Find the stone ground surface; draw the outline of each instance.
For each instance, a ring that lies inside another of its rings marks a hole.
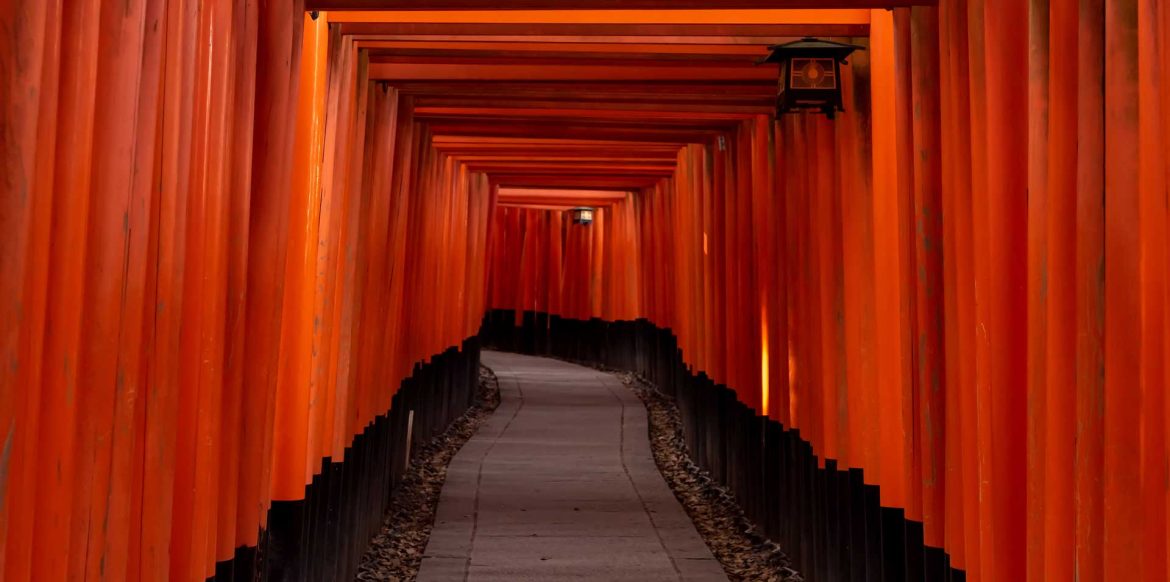
[[[451,462],[418,579],[424,581],[477,580],[620,580],[639,581],[728,579],[661,476],[651,454],[645,407],[617,376],[556,360],[484,351],[483,363],[494,370],[500,385],[501,405]]]

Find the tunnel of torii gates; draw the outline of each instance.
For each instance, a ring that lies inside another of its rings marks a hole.
[[[1167,210],[1170,138],[1170,2],[1155,0],[947,0],[913,8],[902,0],[767,0],[579,0],[570,11],[551,0],[3,0],[0,18],[0,579],[9,580],[345,579],[380,521],[390,489],[402,476],[406,441],[425,442],[468,406],[483,344],[637,371],[677,398],[695,459],[734,490],[749,516],[786,550],[807,580],[1158,581],[1167,580],[1170,399]],[[755,64],[774,45],[808,34],[863,45],[842,72],[846,113],[775,116],[777,66]],[[565,209],[596,207],[592,225],[573,224]]]

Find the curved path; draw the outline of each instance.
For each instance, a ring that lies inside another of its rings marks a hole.
[[[495,352],[483,352],[483,361],[499,378],[502,401],[498,409],[452,460],[442,492],[435,524],[422,562],[419,581],[493,580],[604,580],[608,581],[727,580],[723,572],[656,468],[650,451],[645,410],[638,398],[613,375],[556,360]]]

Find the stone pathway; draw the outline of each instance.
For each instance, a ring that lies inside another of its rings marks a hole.
[[[484,351],[482,360],[499,378],[502,402],[495,412],[451,462],[419,576],[421,581],[622,580],[635,581],[728,579],[657,470],[650,452],[645,407],[616,377],[592,369],[550,359]]]

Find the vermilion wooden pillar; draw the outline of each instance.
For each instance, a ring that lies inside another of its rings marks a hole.
[[[996,272],[987,279],[992,311],[988,322],[992,340],[991,364],[992,460],[991,466],[994,543],[997,556],[991,572],[993,578],[1008,579],[1024,576],[1025,540],[1020,524],[1024,522],[1026,478],[1025,457],[1018,443],[1025,442],[1026,335],[1012,329],[1026,319],[1026,254],[1019,251],[1026,247],[1027,175],[1027,113],[1014,105],[1027,100],[1027,85],[1021,76],[1008,73],[1006,63],[1015,62],[1027,49],[1026,7],[1018,3],[1005,4],[989,0],[986,5],[985,70],[987,85],[988,210],[987,223],[991,266]]]
[[[1105,292],[1104,445],[1103,488],[1105,512],[1104,521],[1104,544],[1105,580],[1139,579],[1141,575],[1141,536],[1134,524],[1141,522],[1140,483],[1141,350],[1131,343],[1141,336],[1140,240],[1141,236],[1139,153],[1139,98],[1137,28],[1137,2],[1105,0],[1105,52],[1108,62],[1104,84],[1105,110],[1105,150],[1104,187],[1106,191],[1104,237]],[[1115,82],[1114,75],[1122,75],[1124,82]]]
[[[873,238],[872,135],[866,130],[871,125],[869,102],[871,82],[869,51],[858,51],[849,57],[849,68],[843,70],[845,107],[849,114],[834,124],[840,146],[837,151],[841,186],[841,248],[843,264],[843,292],[845,367],[844,385],[847,393],[846,411],[840,460],[842,468],[855,469],[878,466],[878,424],[858,421],[876,413],[877,389],[875,380],[876,362],[871,348],[876,333],[873,289],[875,279]]]
[[[961,453],[965,444],[963,395],[972,393],[963,373],[963,363],[969,361],[961,344],[968,335],[962,324],[962,291],[959,240],[960,214],[958,210],[960,199],[960,146],[970,143],[963,136],[962,123],[968,113],[958,104],[959,96],[967,93],[962,89],[966,72],[956,71],[958,53],[965,53],[965,47],[955,46],[958,38],[966,38],[965,30],[958,34],[959,14],[965,14],[965,9],[953,1],[939,6],[939,78],[940,92],[939,115],[940,125],[951,129],[941,132],[940,152],[941,162],[941,239],[943,259],[943,289],[945,366],[944,382],[946,386],[945,419],[946,446],[944,547],[948,554],[950,565],[958,570],[966,567],[967,540],[965,458],[970,457]]]
[[[1027,514],[1027,578],[1034,579],[1044,570],[1044,525],[1047,478],[1045,452],[1048,442],[1046,427],[1049,419],[1039,410],[1046,405],[1047,385],[1046,345],[1049,319],[1046,304],[1049,291],[1045,283],[1049,274],[1047,236],[1049,193],[1048,139],[1050,102],[1049,83],[1049,0],[1032,0],[1028,3],[1029,99],[1028,136],[1028,209],[1027,238],[1028,246],[1027,311],[1028,315],[1027,358]]]
[[[31,1],[10,4],[0,17],[0,26],[12,31],[9,41],[13,48],[0,54],[0,69],[6,72],[0,83],[0,115],[8,128],[0,137],[0,152],[8,179],[0,181],[0,232],[5,233],[0,252],[0,359],[9,363],[0,373],[0,422],[5,428],[10,454],[6,494],[0,504],[0,570],[7,576],[21,580],[30,576],[36,502],[30,502],[37,489],[39,412],[41,395],[40,390],[16,390],[9,387],[41,385],[41,356],[48,270],[47,260],[51,213],[51,182],[42,178],[52,173],[51,158],[42,154],[53,149],[57,94],[54,76],[44,76],[43,70],[58,68],[55,52],[47,52],[59,35],[56,15],[49,5]]]
[[[907,463],[903,437],[903,417],[908,414],[903,405],[903,361],[909,361],[908,336],[903,331],[908,311],[901,279],[906,259],[904,229],[898,186],[900,170],[895,156],[898,131],[895,97],[896,62],[893,14],[874,12],[871,27],[871,68],[873,76],[873,134],[875,286],[877,321],[877,384],[880,392],[878,417],[881,428],[881,459],[874,484],[881,484],[882,506],[904,508],[906,495],[904,476]]]
[[[940,99],[939,86],[939,28],[937,8],[912,8],[910,23],[914,121],[913,125],[914,255],[915,273],[914,378],[917,406],[915,423],[920,451],[920,473],[914,477],[922,496],[922,517],[926,544],[935,547],[943,546],[944,496],[946,485],[945,457],[947,436],[945,419],[946,415],[947,386],[945,377],[943,260]]]
[[[71,572],[80,575],[84,557],[67,559],[51,556],[51,547],[68,548],[74,538],[80,546],[86,524],[73,525],[75,504],[88,509],[87,489],[82,489],[76,471],[78,446],[76,441],[79,403],[73,390],[77,379],[82,337],[86,247],[89,217],[94,121],[93,99],[96,89],[99,3],[88,2],[66,7],[60,16],[61,62],[57,123],[71,133],[60,137],[51,156],[54,161],[52,196],[57,211],[52,222],[46,321],[55,331],[45,336],[43,383],[41,389],[41,407],[51,415],[39,426],[36,519],[33,535],[33,564],[43,564],[45,575],[62,580]],[[80,497],[85,497],[86,503],[74,503]]]
[[[1170,455],[1167,450],[1164,412],[1170,384],[1166,383],[1167,365],[1164,357],[1168,331],[1165,320],[1167,281],[1167,218],[1168,202],[1167,165],[1155,152],[1164,151],[1168,145],[1165,120],[1165,60],[1159,49],[1160,38],[1169,30],[1156,2],[1145,1],[1137,5],[1137,58],[1139,117],[1138,139],[1139,155],[1139,230],[1141,234],[1139,272],[1142,294],[1140,314],[1141,340],[1140,414],[1143,418],[1139,439],[1141,443],[1140,464],[1141,496],[1140,509],[1143,526],[1141,533],[1142,575],[1147,580],[1167,579],[1170,556],[1165,551],[1167,544],[1167,521],[1158,517],[1167,514],[1170,496],[1165,479],[1159,480],[1159,467],[1165,468]]]
[[[1105,49],[1103,0],[1090,0],[1079,5],[1077,92],[1077,135],[1076,230],[1077,234],[1076,265],[1077,387],[1076,426],[1086,438],[1076,440],[1075,469],[1075,576],[1084,579],[1104,579],[1103,544],[1104,520],[1103,475],[1104,467],[1102,439],[1103,429],[1105,323],[1104,225],[1105,210],[1104,155],[1104,98],[1101,89],[1106,78],[1101,56]]]

